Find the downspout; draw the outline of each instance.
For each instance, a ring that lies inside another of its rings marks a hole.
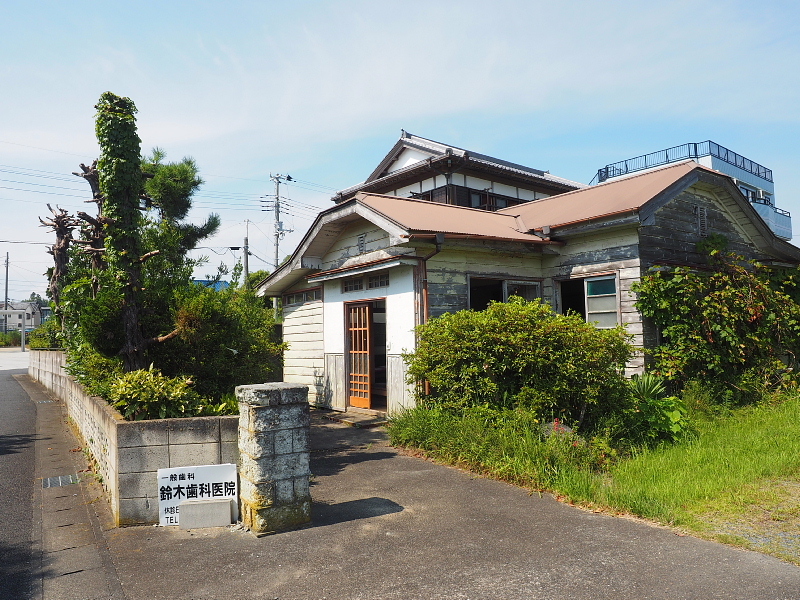
[[[432,252],[425,256],[419,258],[420,263],[423,301],[422,314],[421,323],[427,323],[429,316],[428,280],[427,271],[427,261],[441,251],[443,242],[444,244],[445,234],[443,233],[436,233],[434,240],[435,248]]]

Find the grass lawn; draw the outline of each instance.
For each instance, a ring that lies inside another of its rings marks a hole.
[[[723,418],[696,420],[697,436],[677,444],[639,452],[628,458],[606,462],[611,450],[600,445],[587,443],[572,434],[541,436],[541,427],[520,417],[492,418],[482,416],[479,411],[455,417],[442,411],[414,409],[394,420],[389,431],[394,444],[420,449],[433,458],[536,489],[545,489],[579,505],[635,515],[684,529],[700,536],[757,550],[800,564],[800,396],[795,395],[778,403],[740,409]]]

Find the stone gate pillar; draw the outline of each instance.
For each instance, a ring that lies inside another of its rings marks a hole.
[[[308,388],[303,385],[284,383],[267,383],[263,384],[239,386],[235,389],[240,411],[238,436],[241,513],[242,523],[257,535],[294,528],[311,521],[311,498],[309,488],[309,445],[310,411],[307,400]]]

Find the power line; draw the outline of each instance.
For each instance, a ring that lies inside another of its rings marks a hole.
[[[0,140],[0,143],[12,145],[29,148],[62,154],[82,157],[85,158],[87,154],[78,154],[57,150],[17,143]]]
[[[0,243],[23,244],[44,245],[49,246],[53,245],[51,243],[28,241],[1,240],[0,239]]]

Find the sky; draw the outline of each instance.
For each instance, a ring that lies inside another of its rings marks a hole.
[[[72,173],[99,156],[94,133],[94,105],[105,90],[134,100],[143,153],[163,147],[169,160],[193,157],[205,182],[196,196],[190,220],[199,223],[211,212],[221,215],[221,230],[193,254],[209,260],[195,272],[198,278],[241,260],[245,235],[251,247],[250,270],[273,269],[273,213],[262,210],[264,197],[276,193],[270,175],[291,175],[295,182],[280,188],[285,201],[284,227],[294,230],[281,241],[280,257],[290,254],[319,211],[330,206],[334,192],[363,181],[392,147],[403,129],[417,135],[588,183],[603,165],[689,142],[712,140],[773,170],[776,204],[800,217],[800,3],[789,1],[538,1],[300,1],[39,2],[32,0],[3,11],[0,34],[0,265],[8,254],[8,297],[14,301],[45,293],[53,234],[37,220],[50,215],[47,204],[74,212],[87,209],[88,185]]]

